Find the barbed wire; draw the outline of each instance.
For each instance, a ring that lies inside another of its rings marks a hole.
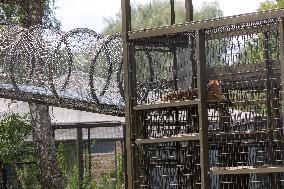
[[[45,28],[40,25],[34,26],[28,29],[15,25],[0,25],[0,47],[1,51],[0,58],[0,89],[6,89],[23,93],[31,93],[55,98],[60,102],[61,99],[79,100],[94,104],[105,112],[114,110],[124,112],[124,98],[122,70],[122,44],[120,34],[109,36],[98,34],[94,31],[86,28],[79,28],[66,32],[61,31],[55,28]]]

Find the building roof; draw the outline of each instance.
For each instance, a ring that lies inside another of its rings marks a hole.
[[[121,125],[124,121],[124,117],[119,117],[101,114],[63,108],[54,107],[50,107],[50,114],[53,125],[61,125],[60,129],[56,129],[55,134],[55,139],[60,141],[65,140],[76,140],[76,129],[72,128],[67,129],[63,129],[65,125],[72,125],[77,124],[82,126],[82,124],[98,123],[112,122],[117,123],[117,127],[113,125],[109,127],[103,126],[99,126],[95,128],[91,128],[91,139],[121,139],[123,136],[123,130]],[[0,105],[1,103],[0,112],[0,119],[7,113],[12,112],[23,116],[29,114],[29,106],[27,102],[12,101],[10,100],[0,98]],[[87,129],[83,129],[83,138],[87,140]],[[29,137],[29,141],[32,139]]]

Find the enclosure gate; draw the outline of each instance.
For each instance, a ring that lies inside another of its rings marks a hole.
[[[180,189],[191,188],[284,188],[284,157],[282,107],[282,90],[281,85],[284,81],[284,40],[283,9],[216,19],[209,21],[192,22],[184,24],[130,32],[130,4],[128,0],[122,0],[123,23],[125,88],[126,92],[126,136],[128,188]]]

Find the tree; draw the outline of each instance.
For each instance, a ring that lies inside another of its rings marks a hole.
[[[59,20],[56,19],[54,11],[55,7],[55,0],[24,0],[26,1],[18,0],[0,0],[0,10],[1,20],[8,23],[13,23],[22,25],[24,27],[29,27],[34,25],[39,24],[46,26],[50,26],[58,28],[60,28],[61,24]]]
[[[265,49],[266,49],[264,45],[267,39],[269,43],[265,44],[269,46],[270,59],[274,60],[278,58],[279,54],[277,48],[278,44],[276,43],[277,39],[277,33],[270,31],[271,32],[261,33],[256,33],[254,37],[250,37],[252,38],[246,40],[244,46],[241,50],[240,53],[243,55],[238,59],[239,63],[255,63],[264,62],[264,53]],[[279,8],[283,8],[284,6],[284,0],[267,0],[264,2],[260,3],[260,5],[258,9],[258,11],[262,11],[270,9]]]
[[[62,177],[58,168],[55,144],[55,140],[52,129],[51,120],[49,113],[49,107],[46,105],[33,103],[29,103],[32,123],[33,133],[33,140],[36,145],[37,155],[39,160],[40,176],[40,180],[42,188],[47,189],[51,189],[55,188],[59,189],[63,188]],[[0,0],[1,5],[1,12],[3,12],[6,20],[18,23],[19,24],[26,28],[29,28],[35,25],[48,26],[52,23],[50,18],[52,18],[52,9],[50,4],[55,2],[52,0]],[[39,58],[35,65],[37,65],[37,71],[44,70],[44,65],[41,61],[43,60]],[[37,83],[42,83],[43,78],[40,77],[35,79],[30,83],[34,86],[37,86]],[[42,76],[38,73],[34,75]]]
[[[160,0],[156,0],[149,4],[137,4],[132,7],[131,14],[132,19],[131,22],[133,30],[136,29],[166,25],[170,25],[170,6],[169,1]],[[194,20],[199,20],[223,16],[223,13],[219,6],[218,2],[204,2],[202,6],[194,11]],[[106,26],[103,33],[107,34],[111,34],[116,33],[121,31],[121,12],[114,17],[108,18],[105,19]],[[185,22],[185,9],[182,1],[177,1],[175,5],[176,23],[181,23]]]
[[[49,114],[49,106],[45,105],[33,103],[29,103],[30,108],[33,131],[33,140],[36,144],[36,148],[39,161],[40,175],[40,181],[43,189],[52,189],[54,188],[59,189],[63,188],[62,176],[59,170],[56,153],[55,141],[52,128],[50,115]]]

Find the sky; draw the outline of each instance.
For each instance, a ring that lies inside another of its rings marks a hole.
[[[56,6],[58,7],[55,11],[57,18],[62,22],[62,31],[68,31],[75,28],[88,28],[100,33],[105,26],[104,18],[112,17],[116,15],[120,11],[121,7],[121,0],[56,0]],[[220,6],[223,11],[225,16],[227,16],[245,13],[254,12],[258,7],[263,0],[217,0]],[[193,4],[194,8],[200,7],[204,1],[198,0],[193,0]],[[131,0],[131,2],[136,3],[146,3],[152,0]],[[215,0],[207,0],[208,3]]]

